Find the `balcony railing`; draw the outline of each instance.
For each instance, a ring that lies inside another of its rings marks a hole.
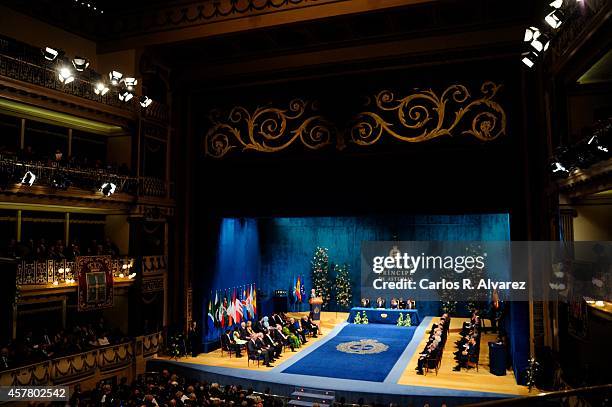
[[[21,183],[25,174],[29,171],[35,176],[35,184],[49,187],[59,190],[67,190],[72,187],[97,194],[104,183],[113,183],[116,187],[115,193],[152,197],[168,197],[169,185],[167,181],[151,177],[134,177],[120,174],[104,168],[95,169],[91,168],[83,168],[69,164],[60,166],[47,164],[41,161],[20,161],[15,154],[0,154],[0,191],[10,190],[13,186]]]
[[[19,263],[18,262],[16,280],[17,285],[40,286],[56,285],[71,286],[77,284],[72,282],[75,277],[74,261],[63,259],[61,260],[40,260],[32,261],[24,260]],[[111,260],[111,266],[114,277],[119,279],[128,277],[134,264],[134,259],[126,257]]]
[[[0,372],[0,386],[23,386],[68,384],[94,377],[103,373],[133,367],[139,359],[145,359],[153,356],[162,350],[163,343],[163,337],[161,332],[137,337],[133,340],[118,344],[94,349],[86,352],[65,356],[5,371]]]

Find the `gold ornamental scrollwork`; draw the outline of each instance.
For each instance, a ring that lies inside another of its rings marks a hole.
[[[366,100],[365,106],[370,109],[357,114],[350,129],[350,141],[359,146],[370,146],[380,141],[383,136],[388,135],[401,141],[414,143],[423,142],[443,136],[470,135],[482,141],[491,141],[505,134],[507,125],[505,112],[501,105],[494,99],[501,86],[487,80],[480,88],[480,95],[473,98],[465,85],[455,84],[445,89],[439,97],[432,89],[415,92],[399,99],[392,91],[384,90]]]
[[[315,150],[322,148],[332,143],[333,137],[333,127],[319,114],[316,103],[311,103],[298,99],[290,101],[288,108],[284,109],[273,107],[259,107],[252,111],[242,106],[235,106],[225,118],[218,110],[212,110],[209,116],[212,126],[204,137],[204,150],[206,155],[216,158],[221,158],[234,149],[239,148],[243,151],[251,150],[268,153],[279,152],[294,144],[300,143],[307,148]]]

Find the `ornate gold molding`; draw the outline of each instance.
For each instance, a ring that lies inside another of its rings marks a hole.
[[[481,95],[473,99],[465,85],[451,85],[438,96],[432,89],[416,92],[399,99],[390,90],[383,90],[372,98],[368,98],[365,105],[371,109],[360,112],[350,130],[351,142],[361,146],[375,145],[385,134],[401,141],[414,143],[427,141],[438,137],[457,135],[456,129],[461,122],[471,118],[470,126],[458,134],[473,136],[482,141],[491,141],[506,133],[506,113],[499,103],[493,100],[501,86],[490,82],[484,82],[480,89]],[[454,105],[455,109],[448,111]]]
[[[317,104],[295,99],[290,102],[288,109],[284,109],[273,107],[258,107],[252,113],[242,106],[236,106],[230,112],[226,120],[221,121],[221,114],[218,110],[214,110],[210,113],[209,118],[213,125],[204,137],[204,150],[206,155],[217,158],[222,157],[234,148],[241,147],[243,151],[250,150],[269,153],[282,151],[298,140],[309,149],[319,149],[332,143],[333,126],[319,114]]]
[[[301,144],[312,151],[334,144],[338,150],[344,149],[347,142],[360,147],[367,147],[382,141],[386,136],[404,142],[415,143],[428,141],[439,137],[463,135],[471,136],[483,142],[488,142],[506,134],[507,120],[504,108],[494,99],[502,86],[488,81],[481,84],[479,96],[472,96],[466,86],[458,84],[449,86],[439,96],[432,89],[417,91],[398,99],[391,90],[384,90],[371,97],[366,98],[365,109],[354,116],[345,131],[340,131],[318,111],[318,103],[296,99],[290,102],[287,110],[276,107],[259,107],[252,111],[242,106],[234,106],[226,117],[218,110],[212,110],[208,117],[212,125],[204,137],[204,154],[214,158],[220,158],[237,148],[267,153],[281,152],[294,144]]]

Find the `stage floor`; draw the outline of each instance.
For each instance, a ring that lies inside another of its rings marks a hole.
[[[316,351],[319,347],[323,348],[326,342],[333,340],[346,325],[347,313],[336,313],[328,312],[322,314],[321,323],[323,334],[316,338],[309,338],[309,342],[293,354],[289,349],[271,368],[254,365],[247,366],[246,356],[242,358],[229,357],[218,350],[195,357],[185,357],[171,363],[191,369],[226,375],[232,375],[257,381],[300,385],[315,388],[351,391],[357,389],[374,393],[431,395],[453,397],[509,397],[529,394],[526,387],[517,385],[512,371],[508,370],[506,376],[494,376],[489,371],[487,342],[496,338],[493,334],[482,334],[479,371],[462,369],[461,373],[452,371],[455,364],[453,359],[454,343],[459,337],[458,332],[465,319],[453,318],[447,343],[438,375],[432,372],[424,376],[417,375],[414,369],[419,352],[423,349],[430,327],[436,318],[428,317],[424,319],[414,332],[414,336],[384,380],[367,381],[338,378],[319,377],[282,372],[298,362]],[[171,361],[166,358],[158,358],[159,361]],[[301,315],[294,312],[294,316]]]

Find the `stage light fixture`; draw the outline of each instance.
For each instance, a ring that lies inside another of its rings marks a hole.
[[[80,57],[76,56],[78,57],[73,58],[72,63],[76,71],[81,72],[88,68],[90,63],[87,59]]]
[[[554,29],[556,29],[560,27],[562,23],[561,17],[562,18],[561,14],[559,10],[553,10],[553,11],[546,15],[545,20],[548,25]]]
[[[23,185],[25,185],[32,186],[34,183],[36,179],[36,176],[31,171],[27,171],[22,178],[20,183]]]
[[[110,83],[114,86],[118,86],[123,76],[123,75],[121,72],[115,71],[114,70],[109,73],[109,77]]]
[[[97,96],[98,95],[104,96],[109,90],[108,86],[103,82],[101,82],[101,81],[97,83],[94,88],[94,92]]]
[[[127,90],[132,91],[133,91],[138,82],[137,79],[136,79],[132,77],[126,77],[123,81],[125,86]]]
[[[59,53],[59,51],[50,47],[45,47],[42,51],[44,58],[49,61],[53,61],[58,57]]]
[[[101,186],[100,191],[104,195],[108,197],[112,195],[116,190],[116,186],[114,183],[110,182],[106,182]]]
[[[535,64],[537,60],[538,54],[532,51],[528,52],[526,52],[522,54],[522,60],[523,64],[527,66],[528,68],[532,68]]]
[[[129,280],[130,279],[134,279],[136,277],[136,273],[132,273],[128,275]]]
[[[140,99],[140,105],[144,108],[146,108],[151,105],[152,101],[148,96],[142,96]]]
[[[556,9],[560,9],[562,6],[564,1],[562,0],[555,0],[550,3],[550,6]]]
[[[131,92],[126,90],[127,91],[120,92],[119,95],[119,100],[125,102],[126,102],[130,101],[133,97],[134,96]]]
[[[74,81],[75,78],[73,74],[71,69],[65,66],[59,69],[58,73],[58,77],[59,81],[65,85],[70,83]]]

